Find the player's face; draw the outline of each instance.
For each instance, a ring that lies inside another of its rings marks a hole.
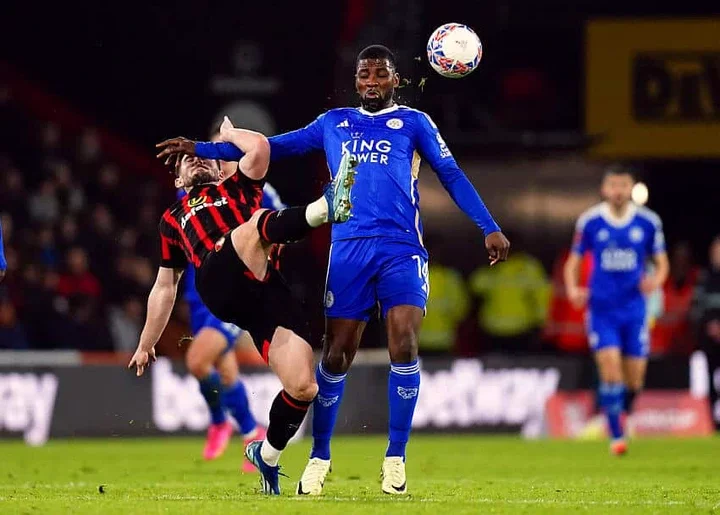
[[[606,201],[616,207],[622,207],[631,200],[632,190],[634,182],[631,176],[626,174],[610,174],[604,178],[601,189],[602,195]]]
[[[184,155],[180,164],[180,168],[176,182],[176,187],[190,188],[198,185],[220,181],[221,173],[217,161],[209,159],[204,159],[194,156]]]
[[[399,76],[395,71],[390,63],[387,59],[363,59],[358,62],[356,73],[356,89],[361,99],[362,106],[367,110],[373,112],[383,109],[392,105],[394,90],[399,84]]]

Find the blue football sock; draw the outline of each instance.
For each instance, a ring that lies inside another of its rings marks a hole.
[[[209,375],[199,381],[201,394],[202,394],[210,410],[212,424],[219,424],[226,421],[226,416],[221,393],[222,387],[220,377],[217,371],[213,370]]]
[[[257,423],[250,409],[249,402],[246,389],[243,382],[238,379],[233,386],[224,389],[222,393],[222,398],[224,405],[226,405],[230,413],[238,423],[242,434],[247,435],[256,429]]]
[[[386,453],[386,457],[397,456],[405,458],[406,446],[410,435],[412,420],[418,398],[420,382],[420,368],[418,360],[406,364],[391,364],[388,386],[389,408],[389,443]]]
[[[313,445],[310,457],[326,460],[330,460],[330,441],[340,406],[344,390],[346,374],[333,374],[326,371],[320,362],[316,371],[316,379],[319,387],[318,394],[313,404],[313,422],[312,426],[313,440]]]
[[[623,438],[623,431],[620,418],[624,405],[625,386],[621,383],[601,383],[599,390],[600,402],[605,412],[607,419],[610,432],[613,439],[618,439]]]

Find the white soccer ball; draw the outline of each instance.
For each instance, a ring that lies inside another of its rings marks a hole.
[[[448,23],[437,28],[430,37],[427,44],[428,61],[433,69],[442,76],[450,78],[460,78],[469,74],[477,68],[482,56],[482,44],[476,33],[470,28],[465,25],[457,23]]]

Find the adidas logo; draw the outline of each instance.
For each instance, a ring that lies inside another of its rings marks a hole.
[[[336,125],[336,128],[349,127],[349,123],[347,119],[343,120],[343,121]]]

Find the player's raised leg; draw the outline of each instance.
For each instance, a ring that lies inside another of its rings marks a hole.
[[[214,366],[215,361],[225,351],[227,344],[224,335],[219,331],[211,327],[204,327],[197,333],[190,346],[186,355],[186,365],[191,374],[198,379],[201,393],[210,411],[211,423],[208,429],[206,442],[203,452],[204,459],[211,460],[218,458],[223,454],[228,445],[233,432],[233,428],[226,415],[226,408],[223,402],[223,387],[220,375]]]

